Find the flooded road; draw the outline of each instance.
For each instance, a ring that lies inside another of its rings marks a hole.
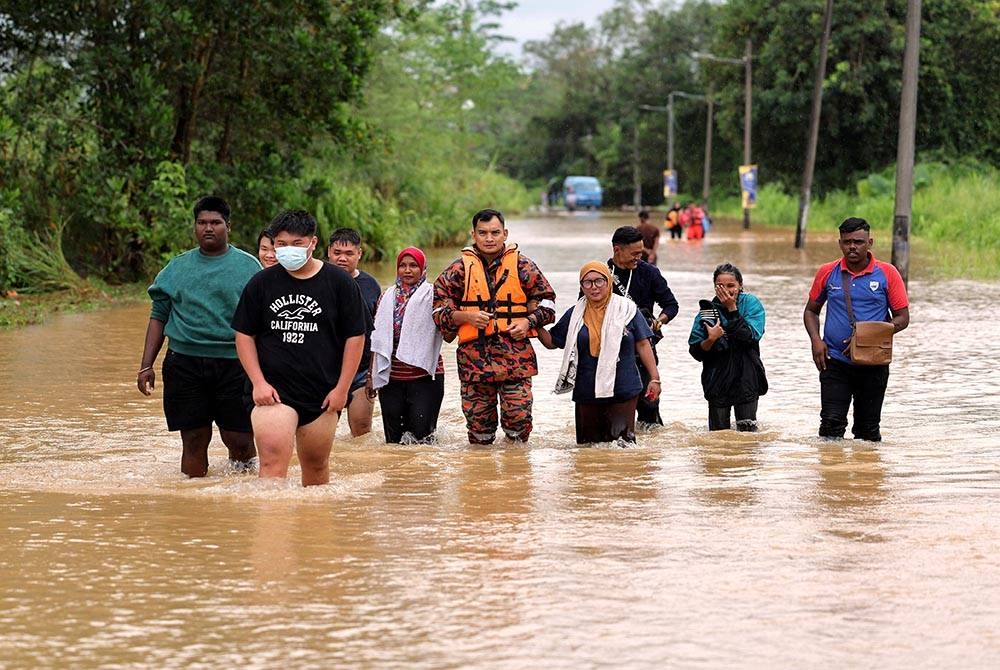
[[[331,486],[302,490],[295,465],[288,484],[263,484],[253,477],[225,473],[225,449],[214,441],[208,478],[188,481],[179,472],[179,439],[164,429],[160,387],[149,400],[136,392],[134,380],[148,314],[147,306],[57,317],[45,325],[0,334],[0,668],[84,667],[215,668],[365,668],[996,667],[1000,662],[1000,429],[996,396],[1000,343],[989,331],[997,285],[919,280],[922,257],[914,256],[910,328],[897,337],[879,445],[818,440],[819,386],[800,316],[815,268],[838,255],[834,236],[812,233],[805,253],[793,250],[790,231],[745,231],[717,224],[703,242],[663,241],[660,264],[682,307],[659,347],[665,428],[639,435],[639,448],[575,447],[572,401],[551,393],[562,352],[539,351],[541,374],[535,381],[535,430],[528,446],[470,449],[458,400],[453,348],[446,348],[446,394],[440,422],[441,445],[385,446],[376,409],[375,433],[352,441],[343,420],[333,454]],[[698,298],[711,296],[711,270],[724,259],[735,263],[767,309],[767,331],[760,347],[772,390],[760,401],[761,434],[709,433],[697,365],[685,346]],[[610,232],[632,218],[585,216],[510,221],[511,239],[541,266],[558,293],[559,315],[575,301],[578,266],[610,255]],[[451,250],[429,255],[432,277],[458,254]],[[888,260],[889,240],[876,240],[876,255]],[[385,284],[394,269],[371,269]]]

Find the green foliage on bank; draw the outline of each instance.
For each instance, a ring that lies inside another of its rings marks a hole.
[[[1000,279],[1000,170],[972,158],[953,161],[927,161],[915,165],[911,226],[911,240],[916,248],[928,250],[934,257],[933,271],[942,276],[987,279]],[[888,252],[895,208],[895,167],[890,167],[858,180],[853,188],[833,191],[811,203],[807,221],[807,240],[809,230],[833,231],[846,217],[857,216],[866,219],[887,245],[882,247]],[[757,206],[753,209],[753,220],[764,224],[795,229],[798,220],[799,196],[788,193],[778,184],[766,184],[759,193]],[[713,213],[725,216],[741,216],[739,201],[734,198],[713,204]]]
[[[36,292],[85,287],[85,277],[115,282],[145,281],[176,253],[193,245],[191,206],[199,196],[212,193],[226,197],[233,209],[232,242],[251,249],[258,233],[281,208],[305,208],[317,215],[322,236],[343,225],[359,229],[375,256],[394,253],[402,244],[440,244],[458,239],[473,211],[487,205],[515,211],[530,202],[524,187],[494,169],[482,140],[503,112],[486,102],[493,92],[515,86],[521,71],[491,53],[490,17],[503,8],[503,3],[447,1],[430,6],[405,0],[220,2],[84,4],[70,11],[63,2],[5,4],[0,21],[0,291]]]

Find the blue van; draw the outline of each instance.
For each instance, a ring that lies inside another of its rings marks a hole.
[[[597,178],[592,176],[571,175],[566,177],[563,183],[563,197],[566,208],[571,211],[578,208],[600,208],[602,201],[602,189]]]

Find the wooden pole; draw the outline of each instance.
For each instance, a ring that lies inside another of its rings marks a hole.
[[[913,170],[915,151],[915,134],[919,62],[919,46],[921,15],[921,0],[908,0],[907,7],[903,72],[897,152],[896,185],[892,249],[892,263],[899,271],[905,283],[908,283],[909,257],[909,239],[912,210]]]
[[[800,200],[795,242],[795,248],[800,249],[804,247],[809,205],[817,151],[818,133],[821,111],[822,94],[832,22],[833,0],[827,0],[825,10],[823,22],[823,33],[821,39],[819,57],[814,82],[809,132]]]

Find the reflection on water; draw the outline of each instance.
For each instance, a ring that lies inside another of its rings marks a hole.
[[[639,436],[639,448],[575,447],[572,402],[550,393],[562,352],[538,351],[541,373],[535,382],[535,431],[529,444],[473,450],[466,442],[451,348],[446,348],[446,391],[438,446],[384,445],[378,414],[373,434],[353,440],[341,425],[333,457],[331,486],[302,490],[293,471],[287,484],[225,473],[225,448],[213,443],[209,478],[188,481],[179,474],[179,442],[163,426],[160,390],[147,400],[133,386],[148,311],[145,307],[58,317],[46,325],[0,334],[0,667],[499,667],[685,667],[780,666],[991,667],[1000,663],[1000,535],[996,521],[1000,427],[994,390],[1000,383],[1000,342],[954,324],[992,309],[993,284],[920,281],[918,255],[910,288],[912,325],[897,340],[880,445],[817,439],[819,389],[800,315],[814,270],[837,254],[833,236],[812,233],[807,251],[794,251],[787,231],[751,231],[721,223],[700,243],[664,241],[661,264],[682,308],[659,348],[665,428]],[[734,261],[769,312],[762,353],[772,387],[760,404],[761,433],[707,432],[697,364],[687,353],[687,333],[699,298],[711,296],[711,269],[724,260]],[[510,222],[511,236],[539,264],[556,288],[560,313],[573,303],[578,267],[587,259],[608,257],[611,231],[632,218],[590,215]],[[432,276],[456,255],[453,249],[430,254]],[[376,267],[380,281],[391,279],[392,267]]]

